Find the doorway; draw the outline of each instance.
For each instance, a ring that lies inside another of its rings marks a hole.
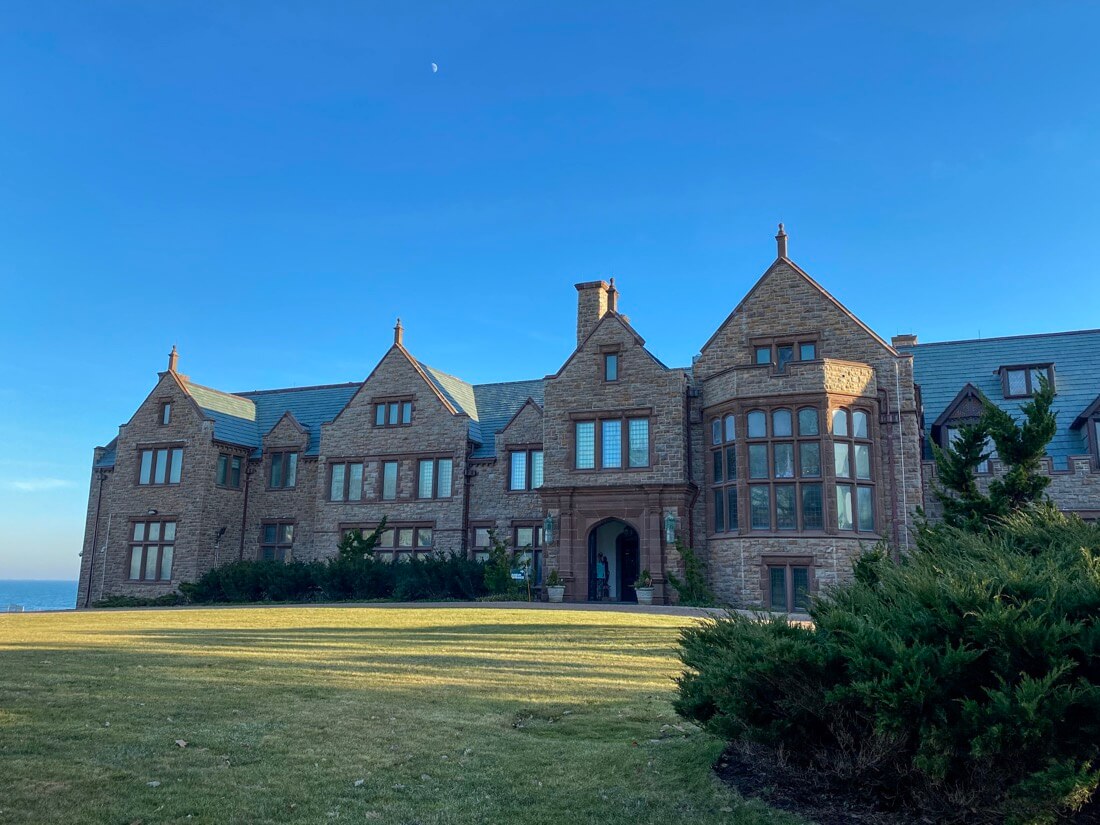
[[[610,519],[596,526],[589,532],[588,587],[588,597],[590,601],[636,602],[636,594],[632,585],[638,579],[640,563],[640,541],[637,531],[630,525],[620,519]]]

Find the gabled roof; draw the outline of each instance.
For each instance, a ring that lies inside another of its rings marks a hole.
[[[587,343],[609,319],[617,321],[631,337],[635,343],[656,365],[665,370],[670,369],[646,348],[644,338],[634,329],[625,316],[614,310],[608,310],[600,319],[595,326],[578,345],[557,371],[548,377],[553,378],[560,376],[573,360],[585,347]]]
[[[897,355],[898,351],[864,323],[834,296],[790,259],[786,257],[779,257],[773,262],[702,347],[701,352],[706,350],[762,285],[780,265],[785,265],[804,280],[814,289],[891,354]]]
[[[932,424],[930,429],[933,440],[939,441],[940,428],[955,418],[974,418],[973,414],[961,416],[956,414],[960,412],[970,412],[963,409],[965,405],[977,405],[977,415],[981,415],[981,411],[988,401],[980,390],[972,384],[968,382],[959,392]]]
[[[936,421],[966,383],[973,384],[990,402],[1017,416],[1022,399],[1004,399],[999,369],[1003,365],[1037,363],[1054,363],[1056,394],[1052,408],[1057,415],[1058,429],[1048,447],[1048,454],[1060,462],[1070,455],[1079,455],[1086,451],[1079,431],[1071,430],[1071,423],[1100,394],[1100,329],[1057,333],[928,343],[899,347],[900,351],[914,356],[914,379],[921,387],[926,422]]]
[[[117,442],[117,437],[109,442],[104,448],[105,452],[99,459],[93,463],[93,469],[104,469],[114,467],[116,458]]]
[[[1071,425],[1071,429],[1075,429],[1084,426],[1089,418],[1100,415],[1100,394],[1096,399],[1078,415]]]
[[[497,433],[501,432],[525,404],[529,399],[541,407],[544,402],[544,380],[529,380],[523,381],[474,385],[473,389],[477,403],[482,440],[474,451],[473,458],[494,458],[496,454],[495,449],[495,438]]]

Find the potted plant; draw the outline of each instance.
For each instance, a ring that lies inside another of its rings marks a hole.
[[[644,605],[651,605],[653,602],[653,595],[654,589],[652,577],[648,569],[644,569],[641,573],[633,585],[636,593],[638,603]]]
[[[563,602],[565,586],[562,582],[557,570],[552,569],[546,579],[546,588],[549,602],[554,603],[559,603]]]

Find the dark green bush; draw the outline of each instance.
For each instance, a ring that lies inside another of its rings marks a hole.
[[[686,606],[714,606],[717,599],[708,584],[706,565],[694,549],[688,547],[677,537],[676,546],[684,565],[684,575],[683,579],[670,572],[666,573],[670,585],[676,590],[679,604]]]
[[[434,554],[425,557],[391,562],[377,560],[369,553],[342,553],[335,558],[322,562],[237,561],[211,570],[194,582],[181,584],[180,589],[189,600],[196,603],[233,603],[271,601],[281,602],[394,600],[472,600],[486,594],[483,565],[456,554]]]
[[[859,562],[854,581],[813,602],[811,627],[794,626],[779,618],[765,623],[734,615],[684,631],[681,656],[688,669],[679,682],[678,711],[730,740],[768,747],[780,758],[833,781],[853,783],[885,803],[919,808],[935,821],[1046,823],[1088,801],[1100,777],[1100,528],[1048,509],[1007,517],[992,532],[977,534],[943,526],[922,529],[914,552],[898,565],[876,552]]]
[[[176,606],[186,603],[186,599],[180,592],[174,592],[155,597],[110,596],[93,603],[93,608],[150,607]]]

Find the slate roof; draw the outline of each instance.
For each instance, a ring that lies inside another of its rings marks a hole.
[[[1004,400],[998,368],[1002,366],[1052,362],[1054,366],[1056,395],[1053,408],[1057,415],[1057,431],[1048,448],[1057,468],[1065,468],[1067,456],[1087,453],[1082,431],[1069,429],[1076,418],[1100,393],[1100,330],[1079,331],[973,340],[929,343],[897,348],[900,352],[913,354],[915,380],[921,387],[926,429],[930,427],[967,382],[972,383],[992,402],[1018,416],[1021,399]]]
[[[306,455],[318,455],[321,424],[332,421],[363,384],[356,382],[333,385],[228,393],[187,381],[187,389],[204,414],[214,422],[214,438],[220,441],[260,449],[263,437],[274,427],[287,411],[310,433]],[[440,393],[460,412],[470,416],[469,436],[476,445],[474,457],[495,457],[495,434],[507,424],[529,397],[543,405],[543,380],[536,380],[478,385],[474,385],[418,362]],[[105,454],[93,465],[97,468],[113,467],[115,462],[116,439],[108,443]]]
[[[495,458],[495,434],[504,428],[530,397],[541,407],[544,403],[544,380],[534,380],[475,385],[473,389],[477,404],[482,440],[473,454],[474,458]]]

